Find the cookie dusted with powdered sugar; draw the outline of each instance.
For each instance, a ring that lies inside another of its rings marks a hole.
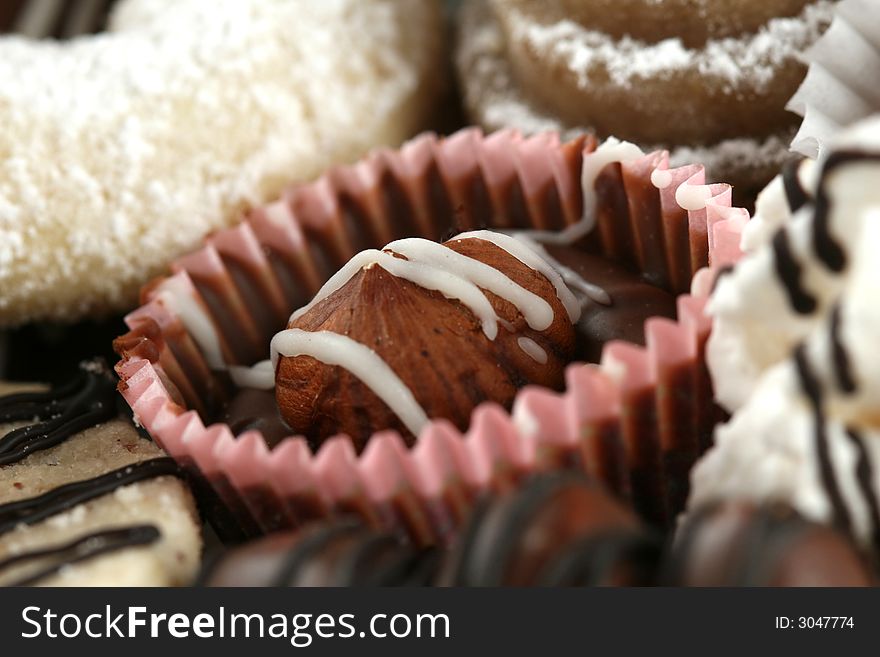
[[[548,2],[468,0],[461,15],[456,61],[471,119],[487,128],[513,127],[524,131],[593,129],[600,137],[615,135],[645,146],[669,148],[673,162],[702,161],[713,179],[729,181],[750,200],[784,163],[797,120],[784,106],[805,75],[802,54],[828,26],[835,6],[833,1],[776,0],[771,2],[692,0],[552,0]]]
[[[313,177],[332,164],[351,160],[377,145],[396,144],[425,126],[443,84],[440,3],[417,0],[329,0],[226,0],[208,3],[198,0],[128,0],[118,5],[107,32],[66,42],[36,41],[14,36],[0,38],[0,125],[0,276],[0,325],[15,325],[34,320],[70,320],[123,309],[135,302],[139,285],[162,271],[171,258],[194,248],[207,233],[232,222],[243,208],[275,198],[286,184]]]

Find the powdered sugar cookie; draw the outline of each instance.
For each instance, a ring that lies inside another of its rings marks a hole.
[[[713,178],[731,181],[740,191],[757,192],[788,158],[788,143],[797,121],[783,106],[806,72],[800,55],[821,33],[830,20],[835,2],[825,0],[809,2],[723,3],[706,0],[623,0],[608,12],[606,0],[554,0],[550,2],[469,0],[462,17],[456,61],[471,118],[487,128],[513,127],[529,132],[550,129],[591,129],[601,136],[613,134],[650,147],[661,146],[671,150],[674,163],[701,160]]]
[[[207,233],[232,221],[243,207],[276,197],[286,184],[314,176],[332,163],[349,160],[379,144],[395,144],[423,126],[442,85],[440,3],[417,0],[218,0],[127,0],[117,8],[108,32],[65,42],[40,42],[19,37],[0,38],[0,154],[0,326],[42,319],[70,320],[124,308],[135,301],[138,285],[159,272],[174,255],[190,250]]]
[[[758,30],[772,18],[795,16],[814,0],[676,0],[542,0],[538,2],[531,0],[500,0],[509,9],[527,12],[542,24],[550,24],[563,20],[569,20],[591,30],[598,30],[617,39],[627,36],[649,42],[655,42],[669,38],[679,38],[688,46],[701,46],[710,38],[735,37]]]

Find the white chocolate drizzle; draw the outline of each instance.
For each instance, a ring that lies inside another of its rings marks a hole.
[[[250,367],[242,366],[230,366],[228,369],[233,382],[240,388],[249,388],[263,390],[271,390],[275,385],[275,366],[271,360],[267,359],[259,362]]]
[[[577,314],[572,321],[577,321],[585,305],[591,303],[597,303],[601,305],[610,306],[612,302],[610,295],[601,287],[588,281],[572,269],[563,265],[550,255],[546,248],[538,242],[540,235],[534,236],[528,232],[520,232],[512,235],[519,241],[527,245],[536,252],[550,265],[552,270],[558,275],[570,291],[574,290],[577,307]]]
[[[634,144],[608,137],[594,152],[584,156],[581,179],[581,183],[584,203],[583,219],[562,233],[575,236],[572,241],[583,238],[595,228],[597,200],[595,190],[595,183],[603,169],[610,164],[627,162],[636,160],[644,156],[643,151]]]
[[[651,183],[658,189],[665,189],[672,184],[672,173],[667,169],[655,169],[651,175]]]
[[[520,239],[524,235],[536,242],[554,245],[569,246],[588,235],[595,228],[597,200],[595,190],[595,183],[600,174],[609,164],[630,162],[644,157],[644,152],[634,144],[609,137],[592,152],[584,154],[582,160],[581,185],[583,200],[583,214],[582,219],[560,231],[541,230],[514,231],[510,233]]]
[[[170,278],[164,284],[157,297],[174,314],[180,319],[189,334],[198,346],[210,368],[216,371],[228,371],[234,383],[240,387],[268,390],[274,388],[274,368],[268,360],[262,361],[251,367],[227,364],[222,352],[220,337],[212,321],[206,312],[182,286],[178,279]]]
[[[676,189],[675,196],[676,202],[684,209],[690,211],[697,211],[702,209],[706,206],[706,202],[711,198],[712,194],[710,187],[706,185],[696,185],[682,184]]]
[[[295,311],[289,318],[292,323],[344,285],[363,269],[377,264],[391,274],[430,290],[436,290],[448,298],[460,300],[479,320],[487,337],[493,341],[498,334],[498,315],[481,288],[486,289],[514,305],[532,330],[545,331],[553,322],[553,310],[548,302],[516,283],[506,274],[474,258],[470,258],[433,241],[415,238],[392,241],[384,250],[370,249],[356,255],[324,284],[309,304]],[[543,274],[553,285],[572,322],[576,322],[580,312],[577,300],[551,265],[532,248],[512,237],[486,230],[458,234],[453,240],[480,239],[490,242],[527,266]],[[386,250],[405,257],[399,259]]]
[[[552,259],[543,247],[526,232],[518,232],[510,235],[487,230],[477,230],[459,234],[452,239],[457,240],[473,238],[487,241],[504,250],[524,264],[544,275],[554,287],[558,298],[565,308],[572,323],[578,320],[581,312],[580,305],[568,286],[562,270],[567,269],[556,263]],[[599,290],[607,297],[607,293],[596,286],[590,286],[594,290]],[[577,277],[582,284],[590,285],[580,277]]]
[[[517,342],[519,347],[534,360],[540,364],[546,364],[548,360],[548,356],[546,351],[532,339],[524,336],[518,338]]]
[[[386,248],[406,257],[410,262],[416,262],[440,269],[447,275],[456,279],[464,279],[479,287],[487,290],[513,304],[523,316],[530,328],[537,331],[547,330],[553,322],[554,314],[549,303],[539,296],[522,287],[501,271],[476,259],[461,254],[438,243],[422,239],[410,239],[392,241]],[[461,235],[454,237],[453,242],[471,237],[483,239],[489,231],[479,231],[466,237]],[[500,247],[522,262],[522,258],[504,246]],[[550,269],[545,263],[541,263],[544,269]],[[528,265],[535,269],[539,266]]]
[[[223,370],[228,369],[222,351],[220,337],[211,319],[205,311],[182,286],[180,281],[175,278],[169,278],[164,283],[162,289],[156,297],[174,314],[180,319],[187,331],[199,347],[210,368],[216,370]]]
[[[643,152],[637,145],[610,137],[592,152],[584,154],[581,177],[581,184],[584,207],[581,220],[560,231],[536,230],[510,231],[509,237],[521,242],[534,257],[542,261],[551,273],[541,270],[557,287],[557,292],[575,322],[585,306],[589,302],[611,305],[611,298],[604,289],[587,281],[574,271],[555,260],[542,245],[570,246],[587,235],[595,228],[597,200],[595,190],[595,183],[600,174],[609,164],[633,161],[645,156]],[[579,299],[573,300],[578,309],[573,311],[571,303],[564,300],[559,291],[560,287],[579,292]],[[655,174],[664,172],[656,169],[652,174],[652,182]],[[671,184],[671,174],[666,173],[669,179],[666,185]],[[500,245],[498,241],[483,237]],[[465,234],[477,236],[474,232]],[[663,180],[662,174],[658,179]]]
[[[344,335],[326,331],[310,332],[299,329],[287,329],[276,334],[271,342],[272,363],[276,364],[280,355],[289,357],[310,356],[325,364],[343,367],[359,379],[391,409],[413,435],[418,436],[428,420],[427,414],[416,400],[408,386],[404,383],[384,360],[370,348]]]
[[[456,299],[466,306],[480,320],[484,334],[492,341],[498,334],[497,315],[488,298],[476,285],[464,277],[460,277],[436,267],[423,263],[404,260],[385,252],[376,252],[374,263],[369,263],[367,267],[377,264],[396,277],[412,282],[426,289],[438,291],[448,298]]]

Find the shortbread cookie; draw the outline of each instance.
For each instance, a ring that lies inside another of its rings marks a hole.
[[[0,384],[0,585],[38,584],[43,585],[102,586],[184,585],[191,581],[199,565],[201,546],[200,526],[191,494],[179,476],[178,468],[154,443],[140,436],[129,420],[118,415],[114,380],[99,365],[87,365],[70,384],[48,390],[44,386]]]
[[[396,144],[425,126],[444,83],[440,2],[417,0],[126,0],[117,8],[107,33],[66,42],[39,42],[18,37],[0,38],[0,213],[0,327],[41,319],[70,320],[123,309],[135,303],[138,287],[157,273],[174,257],[197,246],[204,235],[234,220],[244,207],[275,198],[288,183],[313,177],[331,164],[350,160],[379,145]]]

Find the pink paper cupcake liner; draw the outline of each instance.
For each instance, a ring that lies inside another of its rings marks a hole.
[[[315,182],[290,189],[281,200],[253,211],[239,225],[211,236],[201,249],[174,262],[171,275],[144,287],[141,306],[125,318],[130,331],[115,342],[121,391],[139,422],[170,455],[195,474],[214,512],[227,514],[227,537],[234,539],[293,526],[318,517],[354,511],[376,526],[395,528],[421,545],[448,541],[481,491],[510,487],[528,473],[558,467],[582,468],[598,478],[658,525],[667,525],[685,501],[688,469],[709,443],[717,415],[703,353],[711,325],[703,310],[715,273],[739,259],[739,236],[749,214],[731,206],[729,185],[707,185],[700,165],[669,169],[665,152],[606,166],[596,180],[597,222],[587,247],[640,270],[650,281],[678,293],[678,319],[651,318],[646,324],[646,347],[620,342],[607,343],[599,365],[570,364],[563,394],[532,386],[520,391],[511,413],[492,403],[477,408],[464,435],[445,420],[432,421],[410,449],[394,431],[376,433],[359,456],[346,436],[331,438],[314,454],[302,438],[290,437],[271,449],[257,430],[236,436],[225,423],[207,425],[229,397],[233,386],[189,335],[169,298],[185,294],[197,302],[202,318],[214,325],[225,362],[247,365],[266,357],[270,336],[285,326],[290,313],[309,299],[322,283],[355,253],[408,235],[441,239],[445,233],[488,227],[560,229],[582,218],[581,165],[596,146],[588,137],[564,143],[552,132],[528,138],[509,130],[485,136],[472,128],[444,138],[424,134],[395,151],[379,150],[355,165],[333,169]]]

